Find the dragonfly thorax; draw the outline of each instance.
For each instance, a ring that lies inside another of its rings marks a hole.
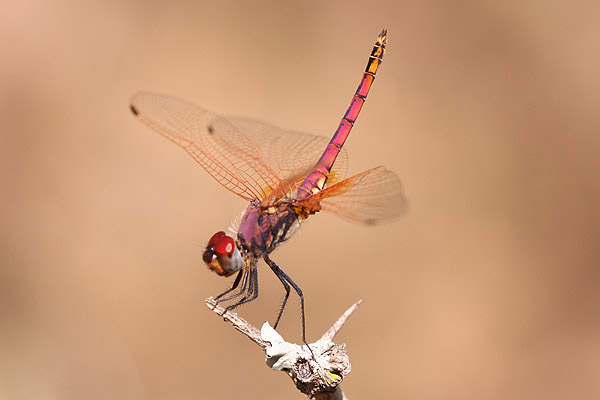
[[[296,212],[292,202],[283,200],[266,206],[251,203],[246,210],[238,229],[238,238],[242,246],[248,251],[257,256],[270,253],[280,243],[290,238],[300,224],[301,218]]]

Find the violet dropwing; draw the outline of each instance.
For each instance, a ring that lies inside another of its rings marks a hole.
[[[234,239],[221,231],[212,236],[202,257],[210,269],[219,275],[227,277],[237,273],[232,287],[215,298],[218,302],[237,300],[226,308],[231,310],[258,297],[258,261],[261,257],[280,280],[285,289],[285,296],[273,327],[278,325],[289,296],[291,285],[300,298],[302,316],[302,339],[306,344],[305,331],[304,298],[300,287],[269,257],[274,249],[293,234],[303,220],[321,210],[330,212],[349,220],[370,225],[400,216],[406,204],[398,177],[395,173],[379,166],[344,179],[347,162],[346,151],[342,147],[360,111],[384,56],[387,32],[385,28],[377,38],[358,88],[332,139],[299,132],[287,131],[265,123],[243,118],[223,118],[185,101],[157,94],[147,93],[136,94],[131,101],[131,112],[145,124],[180,146],[196,160],[213,178],[227,189],[249,202]]]

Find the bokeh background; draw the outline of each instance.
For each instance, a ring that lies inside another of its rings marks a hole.
[[[324,213],[310,218],[295,238],[272,255],[305,291],[309,338],[317,339],[348,305],[363,297],[364,304],[336,338],[348,344],[354,371],[342,385],[349,398],[456,399],[596,399],[600,397],[600,116],[600,31],[598,2],[412,1],[369,2],[39,1],[3,1],[0,17],[0,205],[0,397],[7,399],[160,399],[303,398],[284,375],[267,369],[260,350],[206,309],[203,299],[224,290],[230,283],[208,272],[200,257],[210,234],[227,227],[246,205],[217,184],[180,149],[139,123],[127,109],[131,94],[147,89],[185,98],[221,114],[250,116],[290,129],[330,136],[352,97],[377,34],[384,25],[389,31],[388,53],[369,98],[347,144],[351,174],[381,164],[400,174],[411,208],[402,220],[378,227],[355,226]],[[256,325],[274,318],[283,293],[278,281],[264,265],[260,269],[261,297],[239,311]],[[293,297],[280,330],[290,340],[300,341],[299,304]]]

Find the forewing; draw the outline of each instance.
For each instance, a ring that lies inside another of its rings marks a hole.
[[[401,216],[407,208],[407,202],[403,194],[402,186],[398,177],[395,173],[379,166],[348,178],[317,193],[314,200],[319,200],[322,210],[331,212],[345,219],[355,222],[371,225],[387,221]]]
[[[329,138],[302,132],[285,130],[270,124],[253,119],[237,117],[228,117],[229,120],[248,136],[253,138],[263,155],[264,162],[279,178],[281,182],[285,182],[294,176],[293,182],[287,189],[293,191],[302,181],[305,176],[312,170],[329,143]],[[347,169],[348,159],[346,150],[342,148],[331,170],[328,182],[328,186],[335,184],[344,178]]]
[[[267,164],[261,146],[252,138],[229,121],[191,103],[164,95],[149,93],[139,93],[132,98],[131,107],[134,114],[144,123],[183,148],[218,182],[232,192],[247,200],[263,198],[280,185],[281,180]]]

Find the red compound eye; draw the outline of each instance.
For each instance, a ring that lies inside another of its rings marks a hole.
[[[209,246],[214,248],[215,253],[222,255],[232,254],[234,250],[235,246],[234,240],[230,237],[226,235],[224,231],[220,231],[212,236],[209,242]]]

